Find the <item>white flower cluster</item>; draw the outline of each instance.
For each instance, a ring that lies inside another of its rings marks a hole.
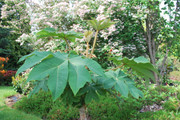
[[[77,32],[82,32],[83,34],[85,30],[89,28],[87,24],[86,20],[91,19],[92,14],[94,18],[95,16],[97,20],[102,20],[108,18],[110,18],[113,13],[116,12],[112,9],[117,6],[115,5],[120,5],[122,1],[120,0],[91,0],[75,0],[71,1],[63,0],[59,1],[59,0],[56,1],[44,0],[43,4],[39,4],[39,5],[35,3],[34,4],[30,4],[28,11],[32,13],[31,16],[30,25],[37,30],[43,29],[47,27],[52,27],[60,31],[63,30],[73,30]],[[41,39],[37,40],[33,38],[31,45],[32,44],[35,48],[39,48],[40,45],[42,49],[47,49],[49,46],[51,50],[52,49],[56,47],[55,41],[51,40],[47,42],[47,41]],[[112,25],[111,27],[105,30],[100,31],[100,35],[106,40],[107,40],[109,36],[116,32],[117,33],[115,25]],[[84,49],[83,48],[85,47],[81,44],[77,45],[78,45],[73,47]],[[21,36],[17,41],[24,43],[22,37],[24,36]],[[80,42],[80,43],[84,41],[83,39],[78,39],[75,41]],[[5,9],[6,5],[5,7],[1,9]],[[28,36],[32,36],[34,35],[30,35]],[[6,14],[3,15],[6,16]],[[122,10],[124,9],[123,7]]]

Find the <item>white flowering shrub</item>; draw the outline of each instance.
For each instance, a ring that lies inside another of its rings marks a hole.
[[[128,1],[106,0],[98,0],[94,1],[90,0],[69,0],[55,1],[45,0],[41,4],[37,4],[33,3],[29,4],[29,11],[31,11],[31,17],[30,26],[35,27],[35,31],[49,27],[52,27],[59,31],[67,31],[71,30],[83,33],[87,30],[92,30],[87,23],[87,20],[94,18],[101,20],[109,18],[112,20],[117,22],[117,24],[113,25],[107,29],[104,29],[100,31],[99,37],[97,41],[97,48],[95,52],[96,55],[101,55],[96,59],[106,58],[106,57],[105,53],[109,52],[112,48],[112,51],[115,55],[122,56],[122,50],[125,56],[138,56],[137,54],[145,51],[147,49],[144,46],[145,38],[144,40],[142,33],[141,35],[140,27],[134,27],[138,25],[137,20],[134,20],[135,16],[137,16],[137,13],[141,13],[139,6],[132,8],[127,8],[130,6]],[[66,49],[65,43],[59,41],[62,40],[46,39],[48,38],[37,40],[32,37],[33,41],[28,44],[34,47],[34,49],[49,50],[53,51],[58,49],[62,50]],[[75,51],[79,53],[85,50],[86,46],[83,38],[81,39],[76,39],[76,43],[71,44]],[[23,43],[24,38],[18,41]],[[130,11],[129,9],[133,9],[134,11]],[[101,60],[106,61],[106,59]],[[95,33],[92,35],[95,36]],[[34,34],[29,35],[33,36]],[[89,44],[92,45],[92,42]],[[61,43],[61,45],[58,44]]]
[[[16,34],[19,34],[26,33],[30,32],[30,26],[29,24],[30,20],[30,15],[29,17],[28,13],[25,0],[4,0],[4,4],[1,9],[1,20],[2,18],[1,24],[0,26],[13,29]]]

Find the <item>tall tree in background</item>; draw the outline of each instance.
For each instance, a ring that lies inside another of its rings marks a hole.
[[[6,48],[9,43],[9,41],[7,37],[9,36],[10,32],[10,30],[9,29],[0,27],[0,56],[4,56],[5,54],[9,54],[7,53],[10,51],[6,50]],[[1,15],[1,9],[4,4],[4,1],[2,0],[0,0],[0,24],[2,22]]]
[[[27,11],[26,6],[25,0],[0,0],[0,16],[1,14],[0,19],[0,48],[1,46],[0,52],[0,56],[9,57],[9,62],[7,66],[6,65],[7,69],[16,69],[18,66],[17,62],[20,57],[24,55],[29,51],[26,46],[20,46],[20,44],[15,41],[18,37],[24,33],[29,33],[30,31],[30,26],[29,24],[30,18]]]
[[[146,39],[147,46],[150,60],[152,64],[156,66],[156,57],[159,41],[157,41],[157,38],[160,33],[163,26],[164,26],[163,23],[164,21],[162,17],[161,19],[159,5],[160,4],[159,1],[149,1],[149,3],[147,3],[147,6],[148,14],[146,14],[144,22],[145,26],[144,24],[144,35]],[[159,79],[157,73],[154,72],[154,76],[156,81],[156,84],[159,84]]]
[[[113,0],[103,0],[89,1],[85,0],[65,1],[54,1],[44,0],[44,5],[36,4],[29,0],[32,10],[35,14],[32,15],[33,19],[31,19],[31,25],[36,25],[38,29],[49,27],[54,27],[60,31],[65,30],[74,30],[80,32],[85,32],[82,30],[89,29],[84,21],[93,17],[99,19],[109,18],[117,21],[116,26],[106,30],[100,32],[96,47],[99,48],[95,52],[99,62],[105,64],[103,67],[108,67],[107,63],[103,61],[107,61],[105,54],[109,50],[105,46],[109,47],[112,51],[112,53],[121,53],[123,47],[123,56],[132,57],[137,57],[143,55],[150,58],[151,63],[158,68],[161,75],[163,76],[166,67],[165,64],[167,60],[168,55],[172,54],[176,56],[178,55],[179,26],[178,22],[179,18],[179,0],[177,0],[176,5],[174,4],[173,0],[165,0],[163,1],[166,5],[164,9],[168,12],[164,13],[171,16],[170,22],[165,19],[161,16],[162,10],[160,7],[160,0],[137,0],[131,1],[125,0],[121,1]],[[3,27],[11,26],[16,34],[20,35],[23,33],[28,33],[30,29],[28,22],[27,11],[25,8],[25,1],[21,0],[18,2],[15,0],[5,0],[5,6],[3,6],[3,13],[2,17],[3,21],[2,23]],[[40,45],[40,48],[43,48],[51,46],[52,50],[57,49],[61,49],[62,45],[58,46],[57,45],[56,41],[50,40],[40,39],[42,40],[35,40],[31,43],[35,46]],[[85,48],[81,43],[85,41],[82,40],[77,40],[78,44],[73,47],[79,50]],[[154,74],[156,78],[156,83],[159,84],[161,78]],[[174,5],[176,8],[175,12],[173,12]],[[16,40],[18,36],[12,39]],[[9,7],[8,8],[8,4],[13,6]],[[22,38],[22,42],[26,39]],[[175,14],[175,19],[172,18]],[[14,14],[15,11],[18,14]],[[33,38],[30,35],[29,38]],[[159,66],[159,60],[161,61]],[[102,55],[103,51],[105,53]],[[159,58],[159,54],[161,55]]]
[[[147,51],[147,53],[150,59],[151,63],[155,66],[159,68],[160,76],[159,76],[155,73],[154,72],[154,76],[156,79],[156,84],[160,84],[162,82],[161,78],[164,76],[165,70],[165,63],[169,54],[173,52],[177,53],[179,51],[175,50],[178,48],[178,35],[177,30],[178,32],[179,27],[177,23],[178,19],[177,17],[174,20],[174,16],[177,16],[179,14],[178,7],[176,7],[176,12],[174,12],[175,4],[174,6],[174,1],[170,0],[166,0],[162,1],[165,5],[164,8],[160,8],[160,4],[161,4],[159,0],[148,0],[146,1],[142,0],[139,0],[135,1],[126,1],[126,9],[133,15],[134,19],[136,19],[141,27],[142,31],[143,29],[143,34],[146,41]],[[158,55],[159,53],[163,55],[164,55],[164,57],[162,61],[160,66],[157,66],[157,61],[159,60]],[[164,9],[166,11],[163,13],[169,15],[170,19],[170,21],[167,20],[161,16],[161,12],[162,14]],[[179,2],[177,0],[177,4],[176,6],[178,6]],[[175,31],[174,27],[175,28],[177,29]]]

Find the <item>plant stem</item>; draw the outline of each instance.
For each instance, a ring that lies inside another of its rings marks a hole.
[[[122,65],[115,68],[109,69],[107,69],[104,71],[115,70],[124,66],[126,64],[122,64]]]
[[[87,120],[86,107],[84,104],[79,110],[80,116],[80,120]]]
[[[89,46],[89,42],[87,42],[86,52],[86,56],[88,59],[88,54]]]
[[[97,29],[95,36],[93,44],[93,49],[92,47],[91,56],[94,52],[95,46],[97,38],[97,36],[99,31]]]
[[[70,51],[71,50],[72,50],[66,38],[64,38],[65,41]]]

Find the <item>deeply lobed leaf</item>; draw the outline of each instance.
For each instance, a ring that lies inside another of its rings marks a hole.
[[[118,65],[122,65],[122,64],[126,67],[132,68],[130,69],[138,74],[136,75],[138,75],[146,79],[147,80],[151,79],[154,80],[155,80],[153,73],[154,72],[158,73],[158,72],[152,64],[145,58],[141,56],[141,57],[136,58],[132,59],[129,59],[125,57],[123,58],[118,59],[116,58],[111,58],[111,61],[112,59],[114,63]]]
[[[76,32],[72,31],[64,32],[58,32],[53,28],[46,28],[36,33],[36,35],[38,39],[46,37],[53,37],[57,39],[70,40],[71,42],[75,42],[75,39],[78,38],[82,38],[83,34],[81,33]]]
[[[110,27],[112,25],[116,23],[117,22],[113,22],[109,19],[99,20],[99,21],[93,18],[91,19],[93,20],[90,20],[89,19],[88,24],[94,28],[94,29],[99,31]]]
[[[22,57],[19,61],[20,62],[26,59],[25,63],[19,68],[16,74],[17,75],[22,72],[32,67],[42,61],[48,58],[52,57],[52,53],[48,51],[41,52],[35,51],[30,54]]]
[[[137,98],[142,97],[143,97],[143,95],[141,91],[137,89],[134,85],[134,81],[131,79],[119,69],[115,71],[110,70],[112,71],[110,71],[106,72],[106,76],[104,77],[99,77],[99,79],[97,80],[99,84],[102,84],[105,89],[110,89],[112,88],[119,92],[122,96],[128,97],[129,92],[133,97]]]
[[[96,62],[90,59],[84,59],[81,57],[77,55],[62,53],[58,52],[54,53],[48,52],[36,52],[32,54],[34,55],[27,56],[25,62],[22,66],[18,71],[18,75],[21,72],[34,66],[28,77],[27,82],[29,81],[36,80],[42,80],[46,78],[48,78],[48,82],[47,83],[48,87],[52,93],[53,97],[54,100],[58,98],[63,92],[66,87],[67,84],[69,84],[71,89],[72,89],[74,95],[76,95],[78,92],[80,88],[84,87],[84,86],[87,82],[91,82],[91,76],[89,71],[85,68],[86,66],[93,72],[101,76],[104,76],[103,70],[100,65]]]

